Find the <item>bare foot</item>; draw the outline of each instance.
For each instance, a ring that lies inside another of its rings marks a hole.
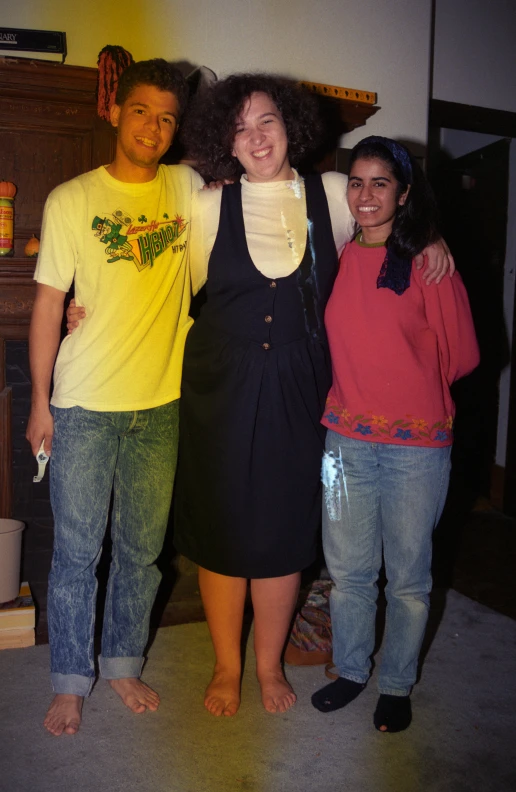
[[[297,698],[292,688],[286,679],[281,668],[265,672],[258,673],[258,680],[261,688],[262,702],[267,712],[274,713],[284,713],[295,704]]]
[[[130,678],[112,679],[108,680],[111,687],[121,698],[124,704],[134,713],[140,714],[148,710],[157,711],[160,701],[159,695],[147,685],[138,678]]]
[[[76,734],[80,726],[83,701],[83,697],[71,694],[56,694],[51,703],[44,721],[44,726],[52,735],[59,736],[64,733],[70,735]]]
[[[240,673],[220,670],[215,670],[212,679],[205,692],[204,704],[210,713],[216,716],[232,716],[236,714],[240,705]]]

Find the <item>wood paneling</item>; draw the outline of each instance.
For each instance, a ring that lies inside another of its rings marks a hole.
[[[0,179],[14,182],[18,188],[15,200],[14,257],[0,257],[0,390],[2,399],[0,417],[0,517],[10,517],[12,484],[10,417],[10,390],[5,388],[5,361],[3,339],[22,339],[27,337],[35,291],[33,277],[35,261],[24,256],[25,243],[33,235],[40,236],[43,207],[49,192],[57,185],[79,174],[112,161],[115,145],[115,137],[109,124],[99,118],[96,111],[97,70],[28,60],[0,59]]]
[[[115,139],[111,127],[96,115],[96,70],[53,64],[0,60],[0,173],[2,179],[14,182],[18,189],[15,201],[15,258],[23,258],[23,250],[27,240],[34,234],[39,236],[44,203],[50,191],[57,185],[112,159]]]

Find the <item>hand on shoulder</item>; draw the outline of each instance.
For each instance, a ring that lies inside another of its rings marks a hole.
[[[420,270],[424,267],[422,278],[427,284],[431,284],[435,280],[436,284],[440,283],[448,271],[451,278],[456,269],[453,257],[443,237],[440,240],[424,249],[421,254],[415,257],[414,261],[417,269]]]
[[[226,179],[222,180],[215,180],[205,184],[202,189],[205,190],[217,190],[221,189],[224,185],[233,184],[233,180]]]

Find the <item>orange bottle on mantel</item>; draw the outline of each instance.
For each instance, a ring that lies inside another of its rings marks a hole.
[[[14,198],[16,194],[17,188],[12,182],[0,181],[0,256],[12,256],[14,252]]]

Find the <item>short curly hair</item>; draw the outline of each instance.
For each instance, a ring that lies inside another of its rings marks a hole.
[[[215,83],[196,97],[189,107],[186,116],[182,137],[189,159],[193,159],[201,173],[208,174],[215,179],[237,179],[245,170],[232,153],[236,124],[246,102],[252,94],[259,92],[267,94],[277,107],[285,124],[288,143],[289,164],[296,165],[318,146],[322,130],[316,102],[308,91],[291,80],[280,76],[262,73],[243,73],[233,75]]]
[[[171,63],[161,58],[157,58],[149,60],[136,62],[125,69],[120,78],[118,85],[116,97],[116,105],[122,106],[136,87],[143,85],[150,85],[161,91],[166,91],[175,95],[178,101],[179,112],[181,116],[185,109],[188,99],[189,90],[185,79],[179,70]]]

